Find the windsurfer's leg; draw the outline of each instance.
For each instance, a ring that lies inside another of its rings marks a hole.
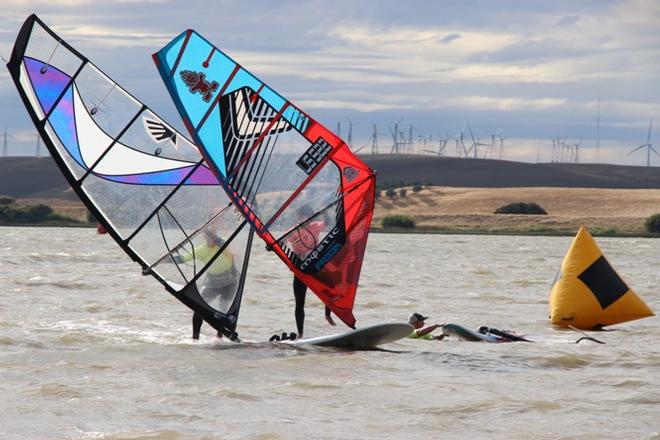
[[[325,318],[328,323],[333,326],[337,325],[336,324],[333,319],[331,315],[331,310],[326,304],[325,309]]]
[[[294,276],[293,284],[293,288],[295,300],[295,316],[298,333],[298,337],[302,337],[304,328],[305,313],[304,309],[307,287],[304,283]]]
[[[192,320],[193,332],[192,338],[197,341],[199,338],[201,328],[203,321],[201,317],[196,313],[195,314],[194,312]]]

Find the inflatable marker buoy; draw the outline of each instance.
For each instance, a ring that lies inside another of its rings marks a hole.
[[[611,325],[655,315],[652,310],[626,284],[610,265],[585,227],[581,227],[563,261],[552,288],[549,303],[549,318],[552,324],[564,327],[572,326],[577,328],[586,329]]]

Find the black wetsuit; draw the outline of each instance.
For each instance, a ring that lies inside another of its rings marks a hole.
[[[297,330],[299,335],[303,333],[304,327],[305,313],[304,309],[307,287],[304,283],[294,276],[293,283],[293,289],[295,300],[295,315]]]
[[[196,313],[194,313],[193,316],[192,321],[193,333],[192,337],[195,341],[199,339],[201,327],[203,323],[203,319]],[[217,334],[218,338],[223,336],[222,332],[218,331]]]

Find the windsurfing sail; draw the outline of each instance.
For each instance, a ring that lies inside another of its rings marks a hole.
[[[104,228],[130,257],[142,266],[143,273],[152,275],[171,293],[219,331],[234,338],[253,232],[225,194],[197,148],[183,136],[112,80],[80,53],[51,30],[33,14],[26,21],[19,32],[8,67],[30,116],[54,159],[74,190]]]
[[[277,93],[194,31],[188,29],[152,56],[189,132],[228,194],[270,249],[274,250],[300,280],[304,282],[347,325],[354,327],[355,321],[352,311],[373,210],[375,191],[375,173],[355,156],[341,139]]]
[[[655,315],[648,306],[621,278],[609,263],[586,228],[581,226],[562,263],[551,291],[549,302],[549,318],[553,325],[586,329],[606,326]]]

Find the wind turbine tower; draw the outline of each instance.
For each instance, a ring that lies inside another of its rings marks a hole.
[[[400,120],[389,127],[393,140],[393,145],[391,150],[391,154],[396,154],[398,155],[400,153],[399,148],[400,148],[399,133],[398,127],[401,120]]]
[[[7,157],[8,155],[8,137],[12,137],[8,133],[6,125],[5,128],[3,135],[3,142],[2,157]]]
[[[598,98],[597,109],[596,131],[596,160],[595,158],[596,163],[600,163],[600,97]]]
[[[647,138],[647,142],[631,150],[628,154],[629,155],[641,149],[646,148],[647,150],[647,155],[646,166],[650,168],[650,156],[651,152],[659,156],[660,154],[654,149],[650,140],[651,139],[652,125],[653,119],[651,119],[648,132]]]
[[[378,152],[378,148],[377,129],[377,125],[373,123],[373,131],[371,141],[371,154],[377,154]]]
[[[353,143],[352,142],[352,137],[353,133],[352,129],[353,125],[357,125],[357,123],[353,123],[349,118],[347,118],[348,124],[348,133],[347,138],[348,144],[350,147]]]
[[[35,153],[35,157],[38,158],[42,158],[41,149],[40,137],[38,133],[37,136],[37,140]]]

